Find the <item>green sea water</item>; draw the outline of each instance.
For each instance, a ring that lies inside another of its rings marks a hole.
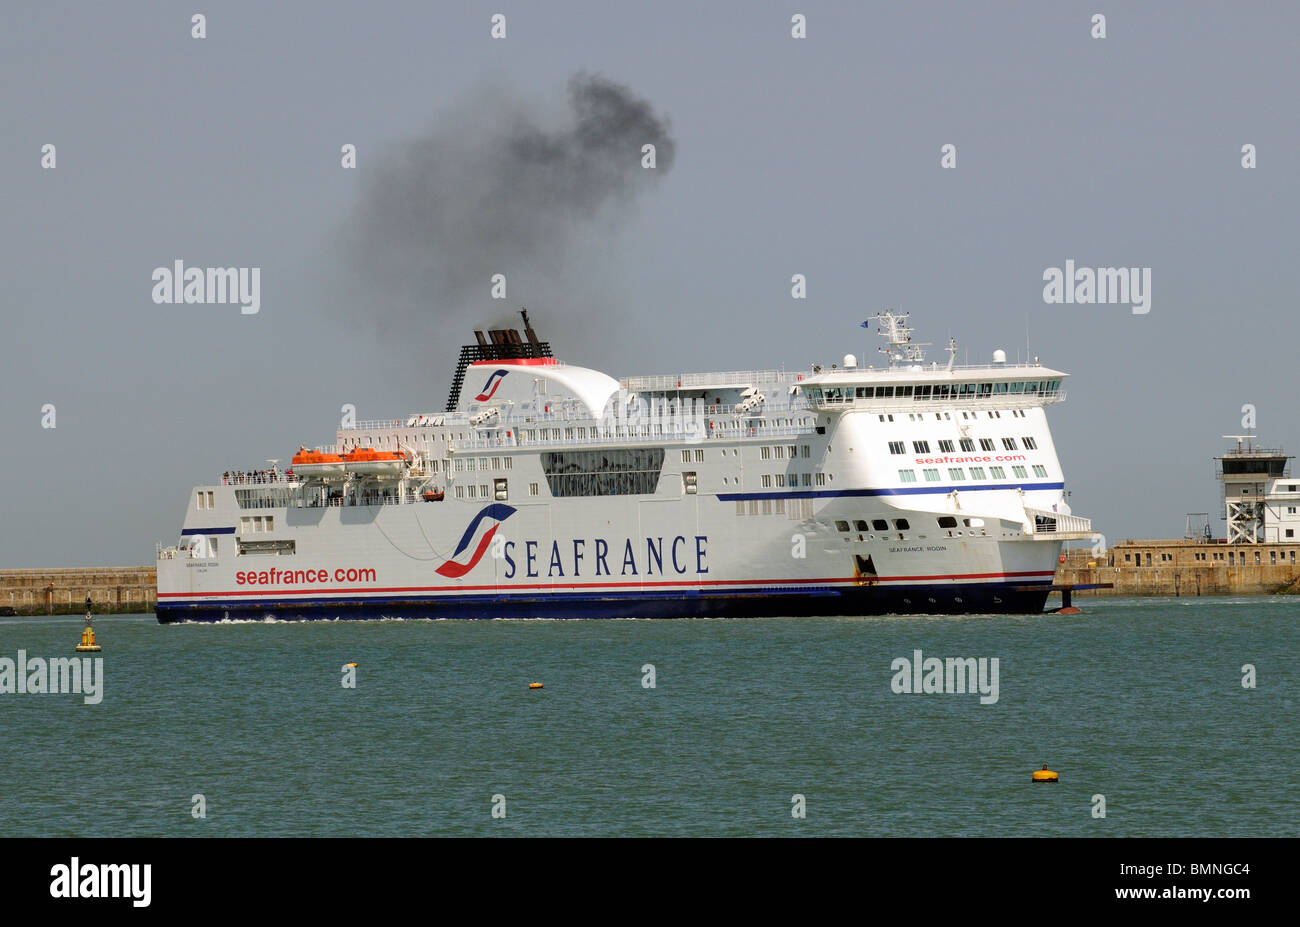
[[[1081,599],[1082,615],[643,621],[373,621],[159,626],[151,616],[102,617],[94,622],[104,658],[102,703],[69,694],[0,693],[0,836],[571,836],[590,835],[927,836],[1296,836],[1300,831],[1297,693],[1300,689],[1300,601],[1284,598]],[[893,660],[923,656],[999,659],[998,701],[988,705],[972,694],[895,694]],[[0,619],[0,658],[72,656],[82,621],[51,617]],[[1046,763],[1061,774],[1059,785],[1031,785],[1030,773]],[[343,687],[343,664],[356,661],[355,689]],[[1245,664],[1255,666],[1255,688],[1242,687]],[[194,818],[195,795],[202,795],[207,817]],[[805,817],[791,815],[800,794]]]

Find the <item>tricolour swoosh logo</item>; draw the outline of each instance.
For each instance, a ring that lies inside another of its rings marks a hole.
[[[508,370],[504,369],[497,369],[491,374],[480,392],[475,398],[476,401],[484,402],[492,398],[492,397],[501,383]]]
[[[448,578],[459,578],[473,569],[483,557],[501,523],[517,510],[503,503],[493,503],[480,510],[465,530],[451,558],[435,570],[437,573]],[[467,549],[486,520],[495,522],[481,537],[468,561],[462,564],[456,560]]]

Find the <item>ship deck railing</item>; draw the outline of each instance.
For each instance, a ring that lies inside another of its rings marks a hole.
[[[673,375],[632,376],[620,379],[620,388],[633,392],[652,392],[684,390],[701,390],[711,388],[733,388],[737,386],[757,386],[765,384],[782,383],[799,374],[778,370],[747,370]],[[812,371],[805,371],[808,376]]]
[[[741,421],[714,419],[715,428],[709,429],[706,423],[703,428],[665,430],[655,434],[600,434],[596,436],[550,437],[531,436],[521,439],[517,429],[502,428],[495,434],[449,441],[447,446],[450,453],[498,448],[551,448],[603,446],[622,446],[631,444],[700,443],[712,440],[725,440],[783,438],[810,435],[814,429],[814,425],[760,426]]]

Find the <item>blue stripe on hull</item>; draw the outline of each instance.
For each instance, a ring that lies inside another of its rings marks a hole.
[[[417,619],[568,618],[728,618],[781,616],[843,616],[897,614],[1037,613],[1043,610],[1051,580],[1038,583],[984,583],[902,586],[827,587],[810,589],[717,593],[647,591],[629,594],[554,594],[535,596],[376,597],[364,599],[327,599],[250,602],[157,603],[158,622],[241,620],[297,620],[407,618]]]

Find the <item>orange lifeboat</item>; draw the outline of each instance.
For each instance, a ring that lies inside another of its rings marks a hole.
[[[401,476],[408,465],[407,457],[399,453],[379,451],[369,447],[364,448],[358,447],[349,452],[342,457],[347,472],[361,476],[396,478]]]
[[[344,458],[336,454],[311,451],[301,446],[292,459],[292,468],[295,476],[305,480],[317,480],[324,481],[341,480],[346,472]]]

